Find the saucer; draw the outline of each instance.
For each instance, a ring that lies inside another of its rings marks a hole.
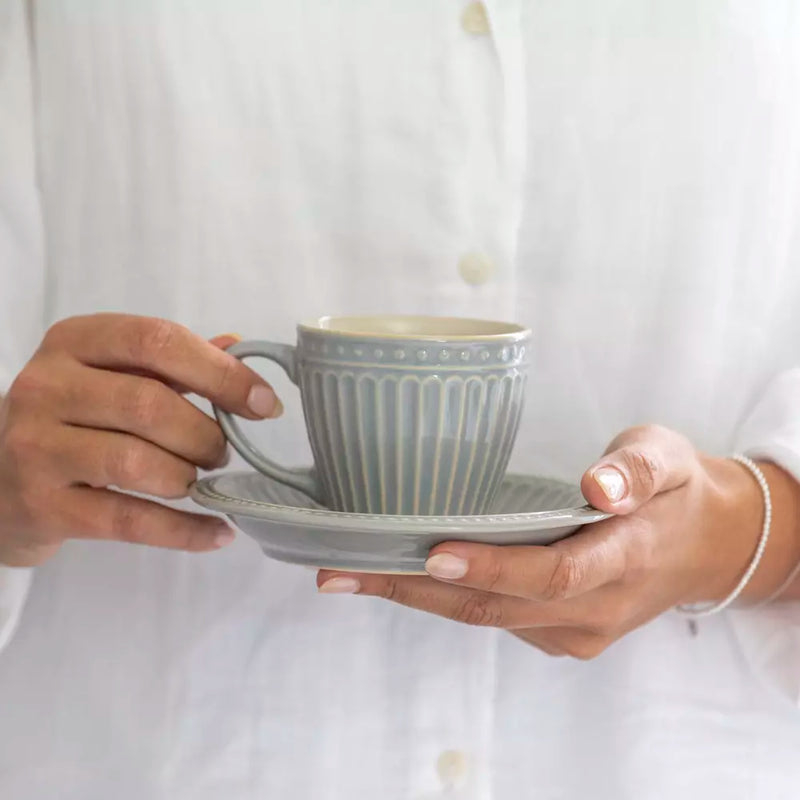
[[[331,511],[302,493],[257,472],[232,472],[204,478],[191,486],[191,497],[202,506],[227,515],[238,527],[257,541],[266,555],[281,561],[318,568],[365,572],[424,574],[424,563],[431,548],[444,541],[465,541],[502,545],[546,545],[570,535],[583,525],[606,519],[612,515],[587,506],[578,488],[560,481],[533,475],[510,474],[504,477],[490,514],[457,517],[380,515]]]

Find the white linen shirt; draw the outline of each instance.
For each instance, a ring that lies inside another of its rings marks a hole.
[[[800,474],[800,17],[795,0],[487,0],[486,7],[457,0],[195,0],[1,0],[0,22],[0,387],[8,387],[52,320],[100,310],[166,316],[208,336],[227,331],[292,342],[295,321],[326,313],[405,312],[489,317],[524,322],[534,329],[534,368],[512,468],[576,480],[620,429],[648,420],[676,428],[714,455],[740,448]],[[76,540],[35,571],[0,569],[0,796],[5,800],[250,800],[255,798],[541,800],[796,799],[800,780],[800,611],[795,603],[704,619],[693,637],[684,618],[669,612],[588,663],[550,658],[501,631],[469,628],[367,597],[319,597],[310,571],[267,560],[244,534],[230,548],[201,556]],[[265,366],[286,402],[286,418],[248,427],[275,456],[303,464],[310,458],[296,391]]]

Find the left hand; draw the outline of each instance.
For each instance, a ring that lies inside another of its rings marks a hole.
[[[461,622],[506,629],[549,654],[593,658],[624,634],[679,604],[722,599],[733,589],[753,555],[763,521],[763,500],[758,485],[746,469],[734,461],[709,457],[699,453],[685,437],[660,426],[645,426],[628,429],[612,441],[604,456],[583,475],[581,488],[589,504],[617,516],[585,527],[570,537],[549,546],[496,546],[458,542],[444,543],[433,548],[425,565],[430,577],[374,575],[321,571],[316,581],[322,592],[347,592],[377,596]],[[759,569],[749,587],[750,596],[767,596],[781,579]]]

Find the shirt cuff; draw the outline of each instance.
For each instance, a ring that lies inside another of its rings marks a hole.
[[[26,602],[32,580],[33,569],[12,567],[0,565],[0,653],[11,640],[18,626],[20,618]]]

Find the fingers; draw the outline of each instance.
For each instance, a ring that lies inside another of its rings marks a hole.
[[[346,592],[380,597],[412,608],[466,624],[502,628],[551,655],[567,655],[581,659],[594,658],[622,635],[642,623],[631,616],[632,605],[628,596],[617,587],[607,586],[575,600],[538,603],[458,586],[440,584],[428,578],[411,576],[350,575],[321,571],[316,579],[322,593]]]
[[[603,591],[591,595],[592,600],[541,604],[456,586],[439,584],[427,578],[414,576],[352,575],[321,571],[316,578],[321,591],[327,593],[345,592],[381,597],[411,608],[435,614],[454,621],[472,625],[502,628],[511,632],[527,643],[554,657],[565,655],[584,660],[596,657],[619,637],[612,623],[614,609],[617,604],[615,592]]]
[[[648,425],[629,429],[618,436],[611,444],[603,457],[584,473],[581,483],[583,493],[589,503],[599,509],[618,514],[628,514],[640,507],[657,494],[677,488],[688,481],[697,465],[696,452],[687,439],[680,434],[659,426]]]
[[[446,584],[419,576],[395,576],[372,574],[347,575],[322,570],[317,577],[317,585],[322,593],[355,593],[380,597],[397,603],[456,621],[472,625],[498,627],[511,630],[523,627],[569,624],[572,620],[572,612],[564,604],[550,603],[535,607],[523,600]]]
[[[180,325],[165,320],[117,314],[101,314],[68,319],[54,325],[47,334],[41,348],[42,353],[65,350],[82,363],[99,368],[115,370],[146,370],[167,382],[185,387],[229,411],[251,419],[269,417],[279,410],[275,395],[271,388],[260,376],[234,357]]]
[[[212,469],[223,464],[227,455],[227,445],[223,434],[216,422],[183,397],[157,380],[97,369],[72,362],[61,367],[64,372],[60,382],[57,413],[62,421],[71,425],[124,432],[134,435],[205,469]]]
[[[196,469],[192,464],[150,443],[129,434],[78,428],[62,428],[55,434],[56,440],[52,444],[54,461],[61,474],[69,476],[70,481],[98,488],[113,486],[121,489],[168,499],[187,497],[189,485],[196,479]]]
[[[509,546],[501,547],[481,544],[445,543],[431,550],[425,568],[432,577],[459,585],[494,593],[542,602],[562,601],[585,594],[607,584],[621,580],[625,574],[626,566],[625,537],[614,535],[615,528],[610,526],[587,526],[578,533],[567,539],[545,547],[531,546]]]
[[[66,535],[71,538],[89,538],[113,540],[152,546],[198,552],[218,549],[233,541],[234,533],[222,520],[200,514],[194,514],[171,509],[154,502],[105,489],[85,487],[73,487],[66,492],[68,500],[60,514],[67,527]]]

